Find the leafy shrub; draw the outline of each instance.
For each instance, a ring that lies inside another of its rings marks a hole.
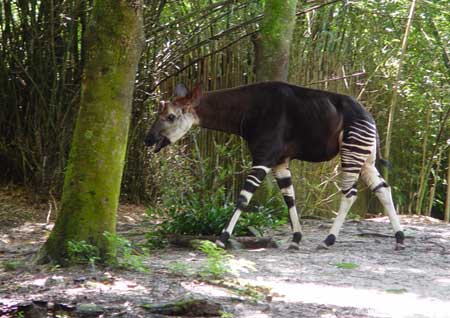
[[[201,277],[207,278],[220,279],[231,273],[231,269],[229,263],[232,256],[228,254],[222,249],[216,246],[217,245],[210,241],[203,241],[198,249],[207,255],[207,260],[201,271],[199,273]]]
[[[68,250],[69,262],[73,264],[87,264],[94,265],[100,259],[100,255],[99,250],[96,246],[90,244],[84,240],[80,241],[68,241]]]
[[[2,263],[2,266],[5,271],[14,271],[20,268],[25,266],[24,262],[20,260],[9,260]]]
[[[104,236],[113,247],[114,252],[110,258],[109,265],[116,267],[135,270],[141,272],[147,272],[148,268],[143,264],[143,258],[149,254],[145,251],[147,250],[139,251],[133,247],[130,241],[118,235],[113,233],[105,232]]]
[[[143,257],[147,256],[146,250],[140,251],[133,247],[130,241],[116,234],[104,232],[104,237],[112,246],[112,252],[106,262],[109,266],[134,270],[144,272],[145,272],[149,269],[143,264]],[[81,241],[69,241],[68,246],[69,262],[72,264],[87,264],[94,266],[101,258],[99,249],[95,246],[90,244],[83,240]]]

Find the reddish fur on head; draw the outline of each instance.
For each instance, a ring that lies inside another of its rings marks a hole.
[[[203,94],[202,92],[202,88],[200,84],[198,84],[193,88],[194,89],[185,96],[176,96],[172,101],[175,106],[181,107],[186,111],[192,111],[192,109],[198,105],[199,100]]]

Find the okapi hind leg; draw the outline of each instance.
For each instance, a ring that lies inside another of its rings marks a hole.
[[[363,167],[369,158],[374,158],[376,151],[376,128],[373,122],[361,119],[353,122],[344,128],[343,137],[340,154],[341,154],[341,167],[342,171],[341,182],[342,197],[339,209],[338,214],[334,221],[331,229],[327,237],[319,246],[319,248],[328,248],[335,243],[340,230],[351,207],[357,197],[357,181]]]
[[[372,162],[367,162],[363,168],[361,174],[362,179],[367,185],[375,194],[383,206],[385,214],[389,217],[390,222],[394,230],[396,241],[396,250],[400,250],[405,248],[404,244],[404,240],[405,236],[402,228],[397,214],[395,208],[392,197],[391,190],[389,186],[381,176],[376,168]]]
[[[291,173],[288,166],[288,160],[286,162],[277,166],[273,168],[273,172],[276,179],[278,185],[282,193],[285,202],[288,208],[289,214],[293,235],[292,242],[289,244],[288,249],[299,249],[299,243],[302,237],[301,228],[297,211],[295,203],[295,193],[294,188],[292,182],[292,178]]]
[[[225,228],[216,241],[216,245],[222,248],[225,248],[227,242],[231,236],[238,220],[243,210],[249,203],[253,195],[256,190],[260,185],[271,168],[261,165],[256,165],[252,167],[250,174],[247,177],[244,186],[239,195],[237,202],[236,208],[230,221],[227,227]]]

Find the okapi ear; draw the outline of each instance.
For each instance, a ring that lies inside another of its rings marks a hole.
[[[189,93],[187,87],[183,84],[177,84],[174,91],[174,96],[177,97],[186,97]]]
[[[165,106],[165,102],[164,101],[160,101],[158,107],[158,114],[161,114],[164,110]]]
[[[192,93],[192,100],[194,100],[194,101],[200,98],[203,94],[201,84],[197,84],[193,89],[191,95]]]

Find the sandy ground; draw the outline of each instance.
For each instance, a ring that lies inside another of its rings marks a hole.
[[[169,248],[155,251],[143,262],[150,268],[148,273],[100,268],[73,267],[68,269],[46,266],[35,266],[31,264],[32,257],[49,232],[51,226],[43,223],[27,223],[17,227],[3,228],[0,233],[0,262],[20,261],[21,266],[11,272],[0,268],[0,317],[17,316],[17,305],[33,302],[53,308],[57,305],[72,309],[81,304],[95,304],[101,312],[90,317],[166,317],[150,314],[141,306],[171,300],[190,294],[218,302],[223,305],[223,317],[261,318],[272,317],[340,318],[371,317],[417,318],[422,317],[450,318],[450,226],[430,218],[402,216],[402,222],[405,226],[407,249],[395,252],[391,227],[385,218],[346,223],[336,244],[331,250],[317,250],[316,246],[326,235],[331,222],[314,220],[304,220],[304,237],[300,251],[288,251],[284,249],[234,250],[228,251],[232,256],[237,275],[226,279],[242,286],[248,285],[244,290],[262,290],[258,297],[249,297],[233,288],[223,287],[223,282],[206,282],[191,274],[205,264],[205,255],[194,249]],[[134,207],[123,208],[119,230],[131,239],[141,239],[145,226],[132,212]],[[273,234],[279,240],[287,240],[290,236],[287,228]],[[59,317],[83,316],[64,311]]]

